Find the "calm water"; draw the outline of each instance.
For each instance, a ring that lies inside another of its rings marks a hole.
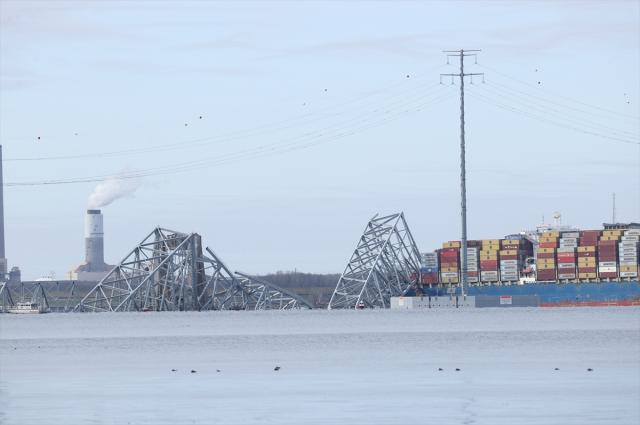
[[[56,314],[33,316],[0,315],[0,422],[8,424],[210,424],[510,424],[640,424],[640,308],[583,308],[579,309],[485,309],[461,311],[348,311]]]

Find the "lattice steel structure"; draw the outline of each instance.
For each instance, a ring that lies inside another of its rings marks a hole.
[[[162,311],[276,309],[310,307],[308,303],[301,298],[265,282],[256,285],[247,275],[233,275],[223,262],[208,247],[203,252],[201,238],[197,233],[186,234],[157,227],[149,234],[75,306],[75,311]]]
[[[356,248],[338,282],[327,309],[376,308],[386,308],[390,306],[390,297],[401,295],[418,283],[420,275],[420,254],[406,222],[403,212],[382,217],[374,216],[368,223],[358,243]]]
[[[283,288],[281,288],[262,279],[250,276],[240,272],[235,272],[240,283],[240,287],[244,296],[246,301],[247,309],[258,310],[277,309],[314,308],[309,302],[296,294]]]
[[[13,298],[7,282],[0,282],[0,312],[4,312],[9,308],[14,306]]]
[[[4,312],[9,308],[20,302],[27,302],[39,304],[43,311],[51,311],[51,298],[48,294],[43,285],[44,282],[24,282],[14,285],[13,290],[10,287],[9,282],[2,282],[0,285],[0,311]]]

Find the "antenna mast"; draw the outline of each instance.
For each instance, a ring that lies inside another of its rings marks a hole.
[[[616,222],[616,196],[615,191],[612,195],[612,224],[615,224]]]
[[[468,270],[467,235],[466,198],[466,186],[465,141],[464,94],[464,77],[476,75],[485,75],[482,73],[464,73],[464,58],[468,56],[473,56],[477,59],[477,54],[474,52],[479,52],[482,50],[461,50],[442,51],[447,55],[447,62],[450,57],[459,57],[460,63],[460,71],[456,74],[440,74],[441,80],[443,76],[460,77],[460,156],[461,178],[461,219],[462,225],[461,248],[461,296],[465,296],[468,281],[467,274]]]

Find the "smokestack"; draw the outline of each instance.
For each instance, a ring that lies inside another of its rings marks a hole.
[[[87,267],[86,271],[104,271],[107,267],[104,261],[104,244],[103,221],[103,216],[100,210],[96,209],[89,209],[85,218],[85,263]]]
[[[7,261],[5,257],[5,242],[4,227],[3,204],[3,181],[2,158],[2,147],[0,144],[0,280],[4,280],[7,273]]]

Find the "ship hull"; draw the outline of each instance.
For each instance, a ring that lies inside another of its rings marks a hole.
[[[640,306],[640,281],[627,281],[623,282],[573,283],[560,283],[538,282],[516,285],[468,286],[467,295],[472,296],[508,296],[521,295],[538,296],[541,307],[556,307],[579,306],[589,307],[612,306]],[[450,295],[447,286],[439,286],[441,287],[423,288],[424,295],[437,296]]]

